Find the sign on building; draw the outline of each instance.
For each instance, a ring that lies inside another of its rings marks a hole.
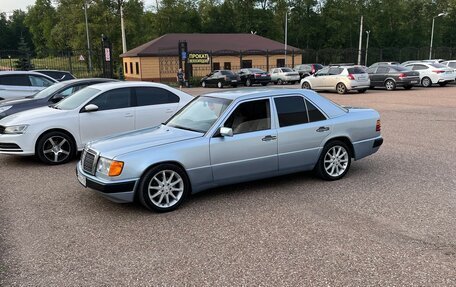
[[[188,53],[188,63],[191,64],[209,64],[210,62],[210,57],[208,53]]]

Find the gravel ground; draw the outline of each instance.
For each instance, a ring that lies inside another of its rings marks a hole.
[[[231,286],[248,285],[277,286],[456,286],[456,86],[394,91],[374,90],[364,94],[352,93],[347,95],[323,94],[344,105],[373,107],[381,113],[384,144],[378,153],[353,164],[349,174],[341,181],[323,182],[308,172],[210,190],[194,196],[176,211],[165,214],[152,213],[137,204],[115,204],[100,197],[79,185],[75,176],[75,161],[62,166],[45,166],[33,159],[0,155],[0,286]],[[193,94],[214,90],[196,88],[187,90]]]

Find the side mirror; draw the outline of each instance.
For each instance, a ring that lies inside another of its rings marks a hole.
[[[64,96],[60,94],[56,94],[56,95],[52,97],[51,101],[54,103],[56,103],[62,100],[63,98],[64,100]]]
[[[93,104],[90,104],[86,106],[85,105],[84,110],[87,112],[93,112],[98,110],[99,109],[97,105]]]
[[[231,128],[225,127],[221,127],[220,130],[220,135],[224,137],[232,137],[233,135],[233,130]]]

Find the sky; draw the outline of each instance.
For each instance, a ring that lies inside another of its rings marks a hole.
[[[3,12],[11,12],[18,9],[25,10],[27,6],[35,4],[35,0],[0,0],[0,13]],[[149,8],[154,2],[155,4],[155,0],[144,0],[146,8]]]

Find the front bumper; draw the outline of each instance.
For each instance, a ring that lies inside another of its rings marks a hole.
[[[78,180],[81,185],[87,188],[94,190],[99,194],[104,197],[112,201],[119,203],[126,203],[134,201],[134,195],[136,187],[138,183],[138,179],[129,180],[121,181],[107,181],[91,175],[82,170],[81,163],[82,162],[78,162],[76,169],[76,175]]]
[[[0,134],[0,154],[19,155],[27,156],[35,154],[35,137],[31,133],[27,133],[21,134]]]

